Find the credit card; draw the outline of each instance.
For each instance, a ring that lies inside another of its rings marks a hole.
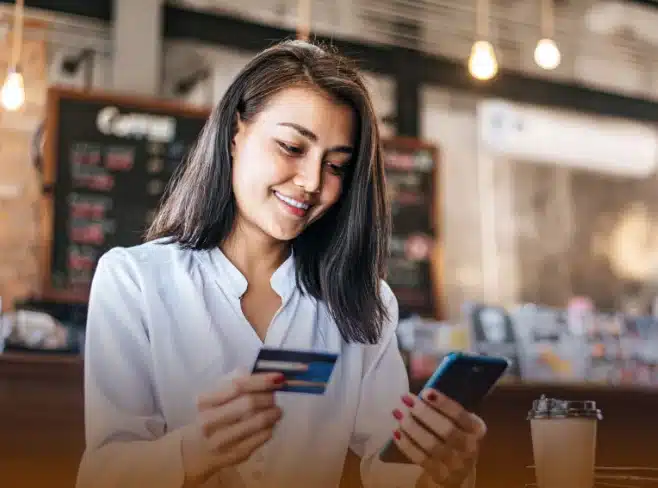
[[[254,373],[279,372],[284,375],[285,381],[278,391],[312,394],[320,395],[324,393],[337,359],[338,355],[334,353],[262,348],[259,352],[252,371]]]

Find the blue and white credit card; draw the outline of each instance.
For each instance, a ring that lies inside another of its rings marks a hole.
[[[262,348],[259,353],[254,365],[252,373],[279,372],[285,375],[285,383],[278,391],[312,394],[320,395],[324,393],[337,359],[338,355],[333,353],[289,350],[280,349]]]

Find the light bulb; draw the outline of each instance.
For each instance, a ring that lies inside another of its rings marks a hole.
[[[537,65],[544,69],[549,70],[555,69],[560,64],[561,58],[560,52],[556,44],[552,39],[544,38],[537,43],[534,54],[535,61]]]
[[[498,69],[498,65],[493,47],[488,41],[476,41],[472,48],[468,63],[469,70],[473,77],[480,80],[488,80],[494,77],[497,73]]]
[[[1,90],[0,97],[2,104],[7,110],[14,111],[19,109],[23,104],[25,100],[25,94],[23,77],[19,70],[11,70],[7,77]]]

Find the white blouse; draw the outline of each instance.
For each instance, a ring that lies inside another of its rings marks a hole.
[[[200,393],[215,391],[227,374],[237,368],[249,372],[263,343],[242,313],[240,298],[247,288],[247,280],[219,249],[204,251],[185,250],[175,244],[152,242],[129,248],[114,248],[99,259],[89,302],[85,356],[85,400],[86,448],[78,475],[78,488],[181,488],[183,484],[181,433],[195,418],[195,400]],[[376,456],[397,425],[391,411],[400,405],[400,396],[408,391],[408,377],[397,344],[396,329],[398,314],[396,298],[384,281],[381,290],[391,317],[377,345],[349,344],[344,342],[324,303],[302,294],[296,288],[293,256],[289,257],[271,278],[272,288],[282,297],[282,306],[273,319],[264,342],[265,346],[335,352],[340,355],[324,396],[276,392],[276,401],[284,412],[271,440],[241,465],[226,470],[203,486],[213,487],[338,487],[345,457],[349,448],[362,458],[361,473],[364,486],[412,488],[421,472],[419,467],[382,463]]]

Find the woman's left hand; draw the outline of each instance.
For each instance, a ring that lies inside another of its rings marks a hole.
[[[423,391],[420,397],[409,394],[402,397],[402,403],[399,409],[394,410],[393,414],[399,424],[394,433],[394,441],[402,452],[414,463],[424,468],[425,474],[441,487],[460,487],[474,469],[481,441],[486,433],[486,425],[482,419],[466,410],[453,400],[431,388]]]

